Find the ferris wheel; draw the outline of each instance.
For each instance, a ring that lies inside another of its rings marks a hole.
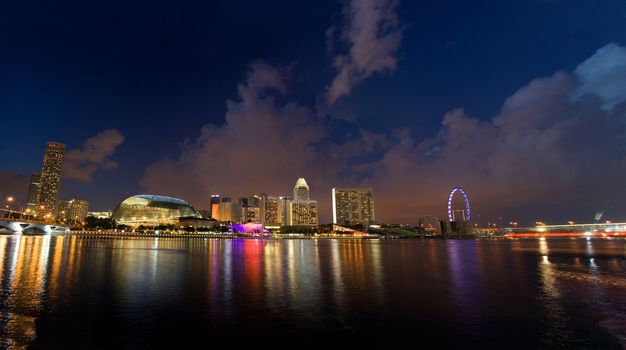
[[[470,209],[470,205],[467,194],[461,187],[454,187],[450,193],[448,199],[448,208],[447,206],[448,213],[448,217],[449,221],[458,221],[455,215],[455,212],[461,212],[463,221],[470,221],[471,214]],[[457,192],[461,194],[464,200],[465,206],[465,210],[454,210],[452,206],[453,197]]]

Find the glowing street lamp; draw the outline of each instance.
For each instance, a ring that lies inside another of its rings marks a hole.
[[[8,210],[8,217],[11,218],[12,211],[11,210],[11,204],[14,200],[14,197],[10,196],[6,199],[7,203],[6,207]]]

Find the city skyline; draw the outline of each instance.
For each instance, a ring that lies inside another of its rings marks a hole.
[[[275,10],[244,2],[214,5],[191,1],[174,14],[160,4],[152,4],[153,16],[143,16],[142,5],[120,8],[118,4],[88,4],[80,13],[67,3],[24,19],[29,7],[21,3],[5,11],[9,33],[0,44],[0,66],[5,74],[0,86],[0,114],[4,116],[0,154],[0,194],[26,204],[31,176],[41,162],[41,148],[50,139],[67,144],[60,198],[86,197],[94,211],[111,210],[122,199],[140,193],[155,193],[187,199],[199,208],[206,207],[206,196],[218,189],[236,198],[252,193],[283,193],[282,185],[304,175],[314,184],[310,195],[318,201],[320,222],[332,222],[332,187],[374,188],[377,198],[375,215],[385,222],[416,224],[421,217],[446,217],[446,194],[457,185],[469,192],[475,212],[485,223],[493,217],[530,224],[537,220],[556,223],[593,221],[596,211],[617,222],[626,220],[625,190],[621,185],[626,157],[624,124],[626,53],[624,2],[574,3],[540,1],[468,4],[449,1],[429,5],[419,2],[372,2],[276,3]],[[81,40],[76,31],[97,41]]]

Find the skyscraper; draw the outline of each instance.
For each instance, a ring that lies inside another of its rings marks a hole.
[[[27,200],[27,209],[29,209],[32,215],[35,212],[39,203],[39,195],[41,187],[41,173],[32,173],[29,188]]]
[[[294,189],[294,195],[293,200],[296,201],[304,201],[309,200],[309,188],[304,178],[299,178],[296,183]]]
[[[220,219],[220,207],[221,199],[220,195],[216,194],[217,195],[211,195],[210,200],[210,205],[209,210],[211,214],[210,216],[211,218],[219,221]]]
[[[317,200],[310,200],[309,195],[309,188],[304,178],[299,178],[294,188],[294,196],[293,200],[287,202],[289,215],[289,220],[288,225],[293,226],[311,226],[318,227],[318,219]]]
[[[59,200],[57,206],[56,211],[56,215],[57,219],[63,220],[68,223],[79,223],[83,222],[88,214],[89,205],[88,201],[83,200],[79,199],[73,199],[71,200]]]
[[[375,221],[373,194],[372,188],[332,188],[333,223],[341,225],[358,224],[366,225]]]
[[[57,142],[48,142],[45,151],[41,176],[41,185],[39,195],[39,205],[44,207],[43,211],[46,213],[54,214],[58,200],[59,186],[60,183],[64,157],[65,145]]]
[[[73,199],[70,207],[69,214],[68,218],[70,222],[78,223],[82,223],[85,219],[88,214],[89,206],[88,201],[79,199]]]
[[[286,225],[286,226],[290,225],[291,220],[290,205],[292,198],[290,197],[280,197],[280,201],[279,203],[280,209],[281,221],[282,225]]]
[[[267,226],[281,226],[281,219],[282,215],[280,205],[280,198],[264,195],[262,197],[262,202],[263,224]]]
[[[305,201],[294,201],[290,202],[290,206],[291,220],[290,226],[307,226],[318,227],[318,220],[317,201],[313,200],[307,200]]]
[[[64,200],[62,199],[57,202],[56,211],[56,218],[63,221],[67,222],[70,215],[69,213],[71,205],[71,200]]]

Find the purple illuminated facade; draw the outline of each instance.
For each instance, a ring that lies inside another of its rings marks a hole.
[[[269,234],[269,231],[266,229],[264,229],[262,224],[254,222],[246,222],[248,223],[236,224],[231,224],[231,229],[233,233],[248,234]]]

